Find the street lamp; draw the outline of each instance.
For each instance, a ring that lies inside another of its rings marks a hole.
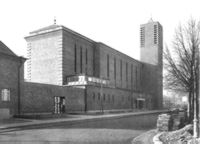
[[[198,104],[199,90],[199,48],[196,48],[195,51],[194,55],[195,59],[193,68],[193,72],[194,80],[193,78],[194,90],[194,112],[193,127],[193,137],[195,138],[199,137],[199,130],[198,121],[199,113],[197,117],[197,109],[199,102]]]

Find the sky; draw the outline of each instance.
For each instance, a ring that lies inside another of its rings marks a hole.
[[[28,35],[30,32],[53,24],[55,16],[58,25],[62,25],[98,42],[102,42],[134,58],[139,60],[140,47],[139,44],[139,31],[140,25],[148,22],[151,17],[155,21],[159,21],[163,27],[164,37],[164,44],[170,45],[171,41],[173,38],[175,28],[180,24],[185,22],[192,17],[199,20],[200,16],[200,9],[198,0],[125,0],[16,0],[1,0],[0,19],[0,40],[4,42],[8,47],[18,55],[21,56],[27,57],[27,46],[24,37]]]

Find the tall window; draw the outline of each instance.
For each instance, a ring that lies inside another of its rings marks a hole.
[[[120,60],[120,78],[122,82],[122,60]]]
[[[137,81],[138,77],[137,79],[138,73],[137,66],[136,68],[136,91],[137,89]]]
[[[80,47],[80,73],[82,73],[82,47]]]
[[[76,43],[74,46],[74,72],[77,73],[77,66],[76,68],[77,60],[77,52]]]
[[[114,78],[116,81],[116,58],[114,56]]]
[[[86,47],[86,66],[88,62],[88,52]]]
[[[86,49],[85,53],[86,51],[85,55],[86,59],[85,58],[86,61],[86,63],[85,70],[86,68],[85,73],[87,74],[88,67],[87,63],[88,65],[88,52],[86,47]]]
[[[107,53],[107,76],[109,79],[109,55]]]
[[[157,29],[157,25],[154,25],[154,44],[157,44],[157,32],[158,34]]]
[[[131,63],[131,90],[133,87],[133,65]]]
[[[128,81],[128,63],[126,61],[126,81]]]
[[[93,91],[93,99],[95,102],[95,93]]]
[[[106,99],[105,97],[107,96],[104,94],[103,95],[103,101],[107,100]]]
[[[10,90],[8,89],[2,89],[1,93],[1,97],[2,101],[10,101]]]

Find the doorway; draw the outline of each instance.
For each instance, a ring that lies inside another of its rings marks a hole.
[[[145,107],[145,99],[141,98],[137,98],[136,101],[136,108],[139,109],[144,109]]]
[[[65,113],[65,97],[57,96],[55,96],[54,99],[54,113],[56,114],[60,114]]]

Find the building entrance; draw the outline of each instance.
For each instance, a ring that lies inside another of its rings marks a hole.
[[[54,99],[54,108],[55,106],[54,113],[56,114],[65,113],[65,97],[57,96],[55,96]]]
[[[139,109],[144,109],[145,107],[145,99],[141,98],[138,98],[136,101],[136,108]]]

